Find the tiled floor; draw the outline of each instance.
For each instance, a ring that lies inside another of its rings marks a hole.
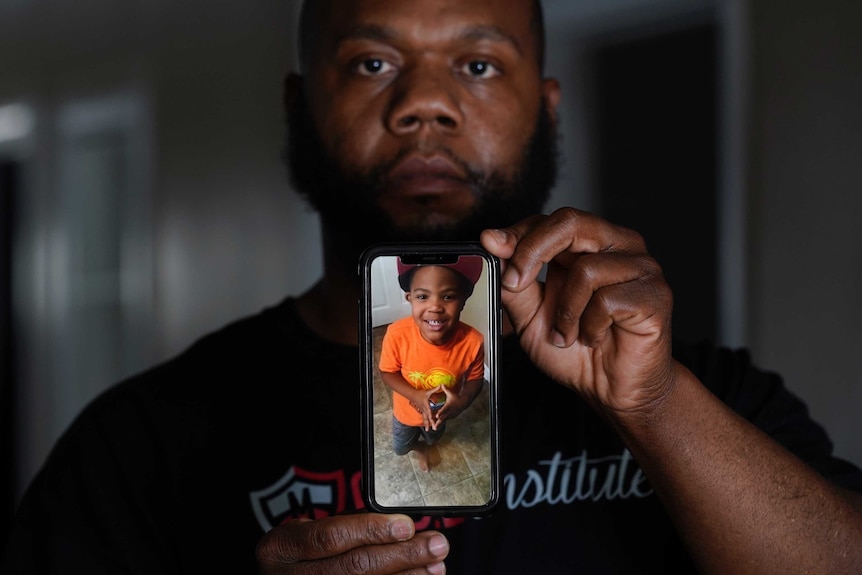
[[[456,418],[447,422],[445,434],[431,449],[432,468],[426,473],[419,469],[413,451],[405,456],[394,455],[391,436],[392,416],[391,390],[375,375],[374,408],[376,498],[381,505],[393,507],[408,507],[428,505],[483,505],[490,497],[490,452],[487,385],[471,406]],[[375,329],[375,366],[379,358],[380,345],[385,327]]]

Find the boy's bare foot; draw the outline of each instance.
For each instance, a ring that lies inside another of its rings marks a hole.
[[[417,464],[420,470],[427,473],[440,462],[440,458],[439,451],[433,446],[422,445],[414,449],[416,456]]]
[[[424,472],[429,472],[430,468],[428,460],[427,447],[423,445],[415,449],[416,459],[419,469]]]

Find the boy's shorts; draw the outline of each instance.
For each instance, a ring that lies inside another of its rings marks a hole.
[[[433,445],[442,435],[445,430],[445,422],[441,423],[436,431],[432,429],[427,431],[422,426],[409,426],[402,423],[393,416],[393,444],[395,455],[405,455],[415,447],[421,435],[427,445]]]

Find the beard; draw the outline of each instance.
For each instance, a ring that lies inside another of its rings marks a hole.
[[[557,178],[558,151],[555,126],[546,107],[542,106],[532,134],[512,175],[507,176],[498,171],[480,171],[444,148],[438,150],[461,168],[467,176],[473,200],[471,211],[457,221],[443,222],[419,216],[408,224],[397,225],[380,206],[379,199],[386,186],[387,173],[407,155],[415,151],[414,147],[405,147],[391,160],[372,167],[362,174],[328,152],[311,120],[304,94],[301,90],[288,110],[286,148],[284,156],[293,186],[299,194],[319,215],[326,235],[332,242],[344,264],[355,266],[363,250],[372,244],[385,242],[456,241],[477,241],[482,230],[509,226],[526,217],[541,212]]]

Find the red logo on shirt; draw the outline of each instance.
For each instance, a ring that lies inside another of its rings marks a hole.
[[[269,487],[250,493],[250,500],[254,514],[264,532],[287,521],[303,518],[318,519],[365,509],[360,486],[361,473],[357,472],[348,480],[344,471],[322,472],[308,471],[293,465],[282,478]],[[416,531],[454,527],[464,522],[463,518],[424,517],[416,521]]]

